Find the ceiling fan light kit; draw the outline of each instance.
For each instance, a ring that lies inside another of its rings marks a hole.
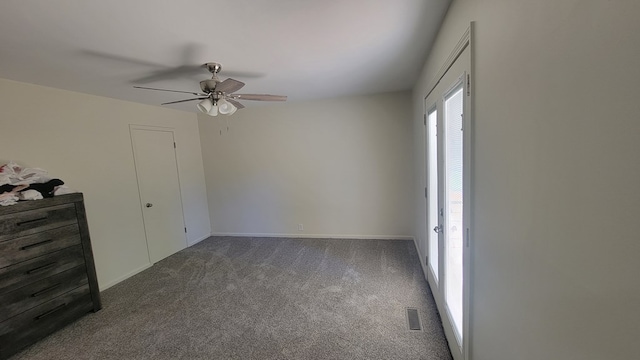
[[[227,115],[232,115],[237,109],[234,105],[230,103],[223,98],[222,98],[217,103],[220,114]]]
[[[212,108],[213,107],[213,103],[210,98],[206,98],[198,103],[196,106],[198,110],[204,113],[208,113]]]
[[[237,110],[245,107],[237,100],[272,101],[286,101],[286,96],[262,94],[233,94],[237,91],[244,87],[244,83],[234,79],[228,78],[221,82],[216,74],[221,70],[222,66],[217,63],[207,63],[201,66],[207,69],[212,75],[211,79],[204,80],[200,82],[200,87],[202,92],[183,91],[136,86],[134,88],[150,90],[191,94],[198,97],[194,98],[161,103],[164,105],[200,100],[196,106],[199,111],[211,116],[217,116],[219,113],[225,115],[233,115]]]
[[[206,112],[207,115],[212,116],[217,116],[218,114],[218,106],[214,105],[210,108],[210,110]]]

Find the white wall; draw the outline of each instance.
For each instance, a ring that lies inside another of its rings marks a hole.
[[[25,166],[45,168],[53,176],[61,178],[67,185],[84,193],[86,207],[99,283],[102,290],[150,265],[147,250],[128,124],[166,126],[175,128],[182,194],[188,240],[191,244],[211,234],[196,114],[21,83],[0,79],[0,163],[13,160]]]
[[[640,79],[640,1],[565,0],[528,0],[486,1],[454,0],[414,91],[414,166],[415,234],[420,240],[425,238],[423,186],[423,98],[434,75],[472,20],[477,22],[475,81],[476,110],[473,154],[475,158],[472,251],[472,281],[471,358],[475,360],[552,359],[638,359],[637,339],[640,335],[640,242],[635,224],[640,216],[638,182],[640,175],[640,132],[638,90]]]
[[[283,103],[240,110],[229,118],[199,115],[201,138],[211,220],[214,234],[249,235],[253,234],[270,235],[340,237],[405,238],[411,234],[412,153],[411,148],[411,98],[409,92],[294,103]],[[304,224],[304,231],[298,231],[298,224]]]

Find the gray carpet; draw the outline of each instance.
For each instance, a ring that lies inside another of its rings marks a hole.
[[[103,292],[103,311],[90,314],[16,355],[12,360],[25,359],[451,359],[438,314],[430,291],[424,279],[413,242],[393,240],[296,239],[212,237],[156,264],[151,268]],[[424,331],[408,331],[405,307],[418,308]]]

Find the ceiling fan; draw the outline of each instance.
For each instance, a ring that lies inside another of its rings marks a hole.
[[[201,65],[205,68],[212,74],[212,78],[206,80],[200,81],[201,92],[184,91],[137,86],[133,88],[160,91],[191,94],[198,97],[162,103],[161,105],[166,105],[192,101],[200,101],[197,105],[198,110],[211,116],[217,116],[219,113],[225,115],[231,115],[238,109],[244,108],[244,105],[238,100],[275,101],[286,101],[288,96],[261,94],[234,94],[243,87],[246,83],[230,78],[221,82],[217,75],[223,67],[220,64],[211,62]]]

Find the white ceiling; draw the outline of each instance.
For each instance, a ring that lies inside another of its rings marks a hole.
[[[290,101],[406,90],[412,87],[451,0],[187,0],[56,0],[1,0],[0,5],[0,77],[13,80],[148,104],[183,99],[183,95],[134,89],[133,84],[190,91],[199,91],[198,81],[211,77],[204,69],[190,76],[171,77],[166,75],[181,66],[215,62],[222,63],[221,79],[232,77],[248,84],[238,93],[264,93],[288,95]],[[178,109],[195,111],[194,103],[170,105]]]

